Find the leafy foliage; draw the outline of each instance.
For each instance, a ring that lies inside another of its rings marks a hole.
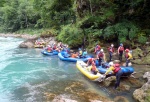
[[[83,37],[83,33],[82,33],[81,29],[79,29],[75,27],[73,26],[75,25],[65,25],[67,26],[63,26],[61,31],[59,35],[58,36],[58,40],[59,40],[65,43],[69,44],[69,46],[73,47],[77,47],[82,44],[83,40],[82,42]]]
[[[15,32],[19,30],[21,32],[25,31],[29,32],[35,29],[41,29],[40,32],[43,32],[42,34],[58,36],[58,39],[74,47],[85,43],[90,46],[91,43],[96,41],[101,42],[104,40],[107,41],[114,41],[119,40],[116,42],[122,42],[131,41],[132,43],[137,42],[142,44],[147,41],[150,34],[150,24],[149,26],[150,18],[149,20],[150,15],[149,10],[150,12],[150,6],[149,8],[150,2],[147,0],[0,0],[0,25],[1,23],[0,32]],[[41,30],[46,29],[44,32]],[[101,38],[101,41],[98,39]],[[78,39],[77,41],[74,39]]]

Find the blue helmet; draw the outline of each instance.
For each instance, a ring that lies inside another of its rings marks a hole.
[[[120,42],[120,46],[123,46],[122,42],[121,44]]]

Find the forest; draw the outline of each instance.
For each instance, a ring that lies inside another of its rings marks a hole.
[[[58,41],[63,41],[61,42],[66,43],[71,47],[77,47],[83,45],[90,48],[93,44],[100,43],[100,44],[113,42],[117,44],[122,43],[133,46],[136,46],[136,44],[145,44],[149,40],[150,32],[150,3],[148,0],[0,0],[0,32],[5,33],[3,32],[16,33],[30,33],[34,32],[36,34],[40,34],[44,36],[55,36]]]

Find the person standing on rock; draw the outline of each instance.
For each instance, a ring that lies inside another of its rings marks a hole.
[[[101,46],[97,44],[96,43],[95,51],[94,51],[96,55],[98,54],[101,49]]]
[[[119,87],[120,83],[120,79],[123,74],[123,73],[122,69],[121,69],[119,64],[115,64],[112,62],[110,62],[109,65],[110,67],[109,68],[104,75],[105,78],[107,74],[108,75],[111,71],[115,74],[116,78],[116,81],[114,89],[117,89],[115,88]]]
[[[105,54],[103,50],[104,49],[101,49],[97,56],[97,58],[99,62],[99,66],[103,65],[102,64],[102,62],[106,62],[106,59]]]
[[[118,48],[118,50],[119,60],[122,61],[122,58],[124,50],[124,49],[122,42]]]
[[[114,45],[112,43],[111,45],[108,49],[109,55],[109,61],[113,60],[112,59],[112,56],[114,52]]]
[[[131,58],[132,60],[132,54],[131,54],[129,49],[127,49],[125,50],[126,54],[125,52],[126,63],[126,67],[128,67],[128,63],[129,65]]]

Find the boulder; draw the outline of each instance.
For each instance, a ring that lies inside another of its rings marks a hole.
[[[115,81],[116,81],[116,77],[115,76],[111,76],[111,77],[106,78],[104,82],[105,87],[106,86],[110,86],[111,83]]]
[[[149,53],[145,56],[147,57],[143,57],[140,59],[132,60],[133,63],[138,64],[146,65],[150,65],[150,53]]]
[[[29,39],[23,42],[18,46],[21,48],[33,48],[34,47],[35,39]]]
[[[143,76],[143,78],[147,78],[148,80],[141,88],[137,89],[133,92],[133,96],[137,101],[142,102],[149,102],[150,100],[150,72],[146,72]]]
[[[143,51],[138,47],[132,51],[133,58],[138,59],[136,58],[141,58],[143,55]]]

